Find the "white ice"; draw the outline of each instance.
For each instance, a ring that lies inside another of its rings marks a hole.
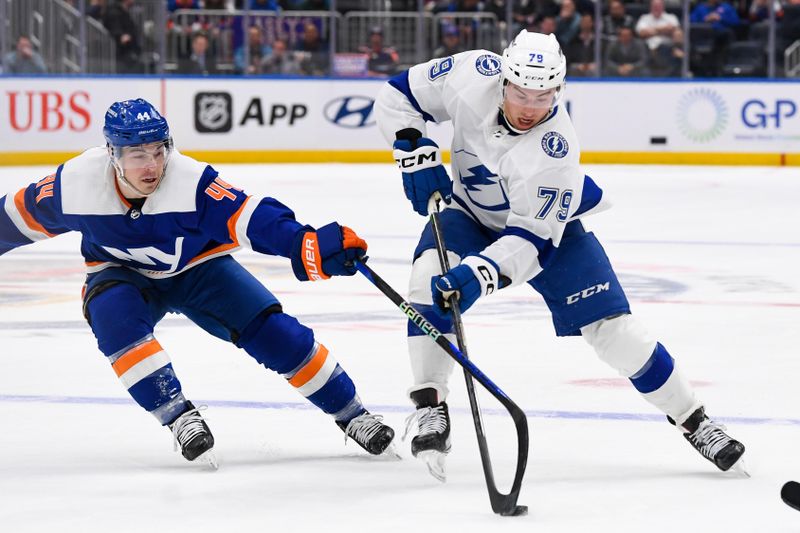
[[[172,450],[171,434],[130,400],[99,350],[80,312],[80,291],[84,276],[77,235],[67,235],[8,253],[0,261],[0,532],[158,531],[163,532],[243,531],[450,532],[800,532],[800,515],[779,501],[781,483],[800,476],[800,358],[798,352],[800,225],[800,170],[791,168],[596,166],[586,168],[614,202],[614,208],[587,221],[603,243],[629,295],[633,310],[670,350],[713,416],[727,424],[731,434],[746,443],[750,480],[723,473],[698,455],[667,421],[597,357],[580,338],[556,339],[543,300],[525,285],[481,300],[464,318],[472,360],[528,413],[532,443],[520,503],[530,506],[528,516],[509,518],[491,514],[463,381],[457,371],[452,380],[453,442],[446,485],[435,481],[399,438],[411,408],[404,392],[410,384],[403,316],[362,276],[303,285],[293,279],[287,260],[243,251],[236,256],[281,298],[285,309],[310,326],[352,376],[365,403],[395,427],[401,460],[371,457],[349,442],[326,415],[308,406],[281,378],[257,365],[247,354],[202,332],[184,318],[170,315],[155,332],[171,356],[188,398],[210,407],[204,412],[216,438],[221,467],[214,473],[189,463]],[[405,294],[411,254],[425,220],[411,212],[395,169],[388,165],[219,165],[225,179],[251,193],[272,195],[293,208],[301,220],[317,226],[335,219],[354,228],[369,241],[370,266]],[[480,394],[496,476],[505,489],[516,461],[513,426],[491,396]],[[0,191],[13,191],[52,172],[51,167],[0,168]]]

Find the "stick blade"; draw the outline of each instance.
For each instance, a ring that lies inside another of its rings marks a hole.
[[[789,481],[784,484],[781,490],[781,499],[789,506],[799,511],[800,511],[800,483],[793,481]]]
[[[528,507],[524,505],[518,505],[513,508],[509,510],[501,512],[501,516],[523,516],[528,514]]]

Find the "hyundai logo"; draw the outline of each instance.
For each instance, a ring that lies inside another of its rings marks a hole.
[[[374,105],[374,99],[363,96],[347,96],[338,98],[330,102],[325,106],[324,113],[327,120],[339,126],[349,128],[358,128],[371,126],[376,123],[372,118],[372,113]]]

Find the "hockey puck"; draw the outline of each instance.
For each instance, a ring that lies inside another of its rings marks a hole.
[[[789,506],[799,511],[800,511],[800,483],[793,481],[788,481],[783,486],[781,490],[781,499]]]
[[[518,505],[512,509],[501,513],[502,516],[520,516],[527,515],[528,511],[528,507],[523,505]]]

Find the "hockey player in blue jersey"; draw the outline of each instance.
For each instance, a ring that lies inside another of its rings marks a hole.
[[[463,312],[479,299],[507,286],[527,283],[542,295],[550,310],[557,336],[580,335],[596,350],[600,358],[629,380],[644,398],[667,415],[696,450],[724,471],[738,463],[744,452],[744,445],[728,436],[723,426],[707,418],[703,405],[665,347],[650,335],[631,313],[627,298],[599,241],[581,225],[582,218],[605,207],[602,190],[579,167],[580,146],[571,122],[561,102],[563,97],[566,62],[555,36],[522,31],[500,56],[481,49],[419,64],[390,80],[379,92],[375,107],[379,129],[394,149],[394,157],[401,168],[405,193],[417,213],[427,216],[429,199],[437,193],[449,204],[439,215],[452,269],[442,275],[430,225],[426,226],[414,254],[408,299],[442,332],[452,332],[447,300],[454,293]],[[416,407],[417,435],[412,441],[412,454],[425,459],[435,477],[444,478],[444,456],[450,449],[450,423],[446,400],[453,361],[410,323],[408,343],[414,382],[409,392]],[[443,122],[453,121],[452,183],[442,165],[438,146],[424,135],[426,121]]]
[[[368,245],[350,229],[335,222],[317,229],[298,223],[292,211],[273,198],[249,196],[220,178],[215,169],[175,151],[166,120],[148,102],[139,99],[113,103],[106,113],[103,132],[108,146],[92,148],[61,165],[54,174],[0,199],[0,253],[73,230],[82,233],[81,251],[89,271],[83,291],[83,310],[102,352],[133,399],[171,430],[183,456],[190,461],[200,458],[215,467],[214,438],[197,408],[185,397],[170,358],[153,334],[155,324],[168,312],[182,313],[210,334],[237,345],[265,367],[279,373],[309,401],[332,416],[338,426],[370,454],[382,454],[390,444],[395,432],[363,407],[352,380],[326,348],[315,339],[314,332],[283,311],[279,300],[229,254],[244,245],[258,252],[290,258],[294,275],[303,282],[356,273],[353,261],[364,256]]]

